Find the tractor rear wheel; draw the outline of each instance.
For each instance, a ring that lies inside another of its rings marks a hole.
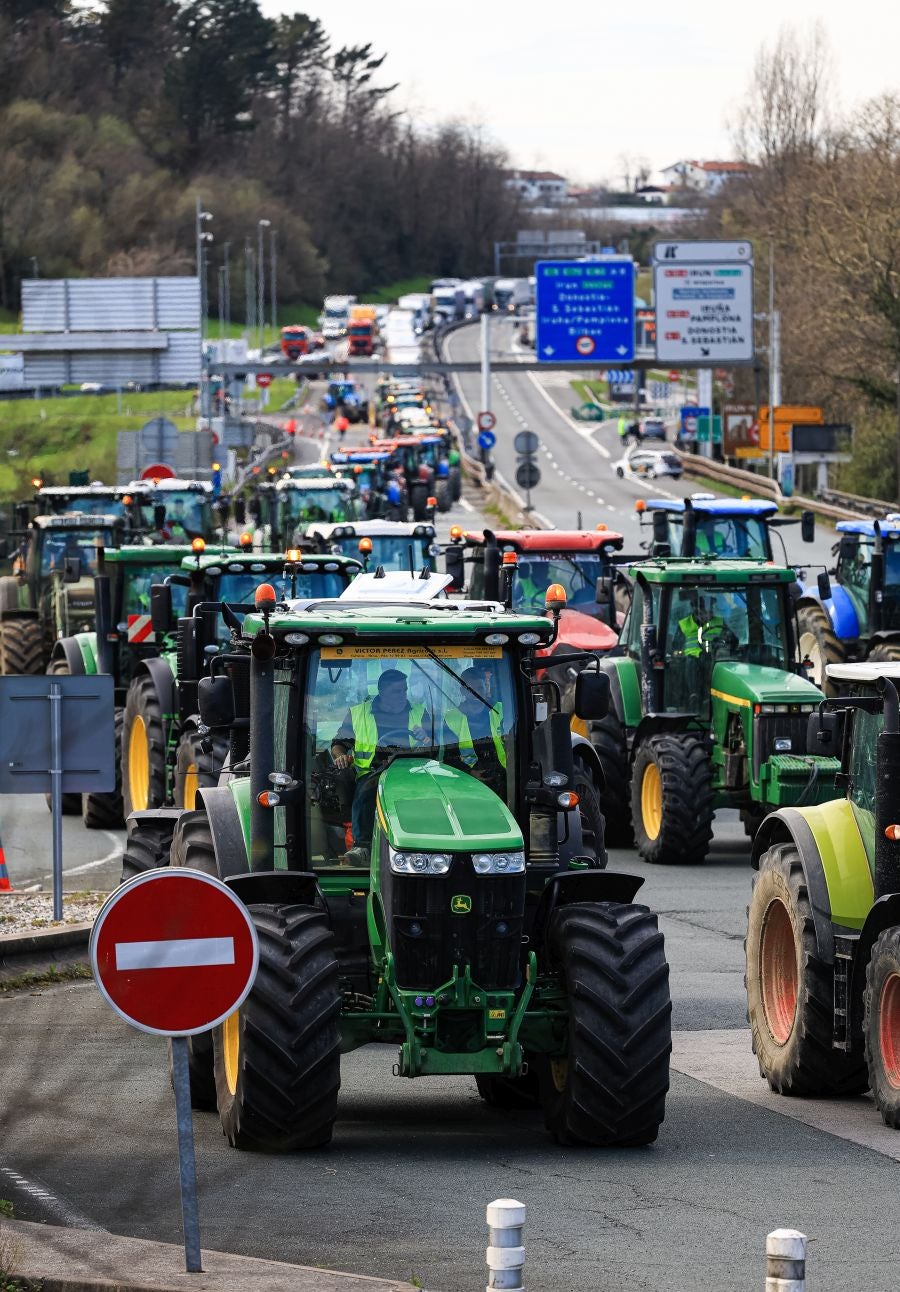
[[[462,496],[463,482],[462,469],[458,466],[450,466],[449,479],[451,497],[454,502],[458,502]]]
[[[704,862],[712,834],[713,803],[712,774],[708,753],[703,743],[693,736],[656,734],[649,737],[639,748],[634,760],[631,789],[635,841],[639,854],[647,862],[668,864],[691,864]]]
[[[895,662],[900,661],[900,643],[891,641],[886,642],[881,642],[873,647],[867,657],[867,662]]]
[[[259,1151],[287,1151],[320,1147],[330,1141],[337,1109],[340,1074],[339,1028],[340,987],[333,935],[324,914],[310,906],[260,904],[249,906],[259,938],[259,970],[252,990],[239,1009],[214,1031],[216,1096],[224,1133],[233,1147]]]
[[[126,819],[132,812],[164,806],[166,794],[166,738],[161,705],[152,678],[145,673],[137,676],[131,683],[126,698],[123,724],[121,762],[123,809]]]
[[[843,662],[847,656],[843,644],[834,631],[829,615],[821,606],[813,604],[800,607],[797,613],[799,651],[801,660],[808,657],[813,665],[808,679],[828,696],[837,692],[835,686],[828,682],[826,668],[828,664]]]
[[[489,1107],[513,1110],[525,1110],[539,1107],[541,1102],[539,1080],[537,1070],[532,1068],[524,1075],[516,1078],[495,1074],[477,1074],[475,1078],[479,1095]]]
[[[644,905],[604,902],[564,906],[554,914],[549,936],[550,956],[559,969],[568,995],[568,1048],[564,1056],[539,1058],[541,1096],[547,1127],[559,1143],[610,1146],[644,1145],[654,1141],[664,1117],[671,1047],[671,1004],[663,936],[658,930],[656,917]]]
[[[66,815],[74,815],[81,812],[81,793],[62,793],[62,812]],[[69,676],[71,671],[65,657],[51,660],[46,669],[47,674]],[[44,795],[48,808],[51,808],[51,797],[48,793]]]
[[[601,760],[604,776],[604,785],[598,796],[600,807],[606,822],[605,832],[606,846],[630,847],[633,842],[630,795],[628,754],[624,727],[617,714],[609,712],[605,717],[590,724],[590,738]]]
[[[2,576],[0,580],[0,612],[16,610],[19,604],[19,597],[20,581],[13,576]]]
[[[435,484],[435,496],[438,512],[445,513],[449,511],[452,505],[453,498],[449,483],[449,481],[443,479]]]
[[[0,672],[4,675],[26,675],[39,674],[44,670],[45,648],[43,633],[38,619],[10,619],[0,623]]]
[[[90,829],[112,829],[121,828],[124,822],[121,775],[121,760],[122,736],[124,715],[122,708],[116,708],[114,722],[115,789],[110,792],[86,792],[81,795],[81,813],[84,826]]]
[[[129,833],[123,855],[122,883],[150,870],[169,865],[170,857],[170,848],[173,836],[173,823],[169,821],[136,821],[128,824]]]
[[[202,811],[186,811],[177,820],[171,845],[171,866],[192,868],[218,879],[215,851],[207,814]],[[213,1053],[213,1038],[211,1032],[203,1032],[187,1038],[191,1104],[194,1109],[216,1110],[216,1089]],[[167,1042],[171,1075],[171,1039]]]
[[[876,1105],[885,1125],[900,1130],[900,928],[894,927],[883,930],[875,943],[867,968],[865,1003],[865,1050],[869,1081]]]
[[[429,514],[427,505],[428,493],[428,485],[423,482],[413,482],[409,487],[409,498],[414,522],[423,522],[429,520]]]
[[[202,806],[198,796],[199,790],[216,786],[230,746],[229,739],[220,733],[203,737],[195,728],[184,731],[177,747],[174,792],[175,806],[191,810]]]
[[[834,970],[820,956],[806,881],[798,851],[793,844],[780,843],[763,853],[753,883],[745,942],[747,1011],[760,1072],[773,1090],[785,1095],[849,1095],[865,1090],[868,1085],[861,1038],[855,1036],[849,1053],[832,1048],[834,1001]]]

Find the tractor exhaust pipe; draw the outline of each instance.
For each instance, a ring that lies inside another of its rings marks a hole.
[[[884,712],[884,728],[877,741],[876,761],[874,892],[875,900],[887,895],[900,893],[900,823],[898,809],[897,787],[900,782],[900,701],[894,682],[881,676],[875,683],[883,698]],[[892,837],[895,831],[899,837]]]
[[[883,626],[883,593],[885,568],[884,545],[880,523],[876,520],[874,524],[875,535],[871,560],[869,600],[870,622],[874,631],[879,631]]]
[[[685,501],[683,517],[682,555],[690,557],[696,556],[696,545],[697,517],[691,501],[688,497]]]
[[[271,788],[269,776],[274,769],[274,660],[276,643],[268,629],[268,613],[264,611],[266,628],[254,637],[251,647],[250,682],[250,697],[251,717],[249,746],[251,799],[251,835],[250,868],[253,872],[274,870],[274,817],[272,809],[260,803],[260,796]],[[257,607],[263,609],[259,594],[265,590],[271,593],[270,609],[274,608],[275,594],[269,585],[262,585],[257,591]]]

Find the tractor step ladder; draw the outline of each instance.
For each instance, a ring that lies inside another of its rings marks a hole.
[[[852,934],[835,934],[834,1001],[833,1048],[847,1052],[851,1049],[850,1008],[849,987],[852,968],[859,939],[859,933]]]

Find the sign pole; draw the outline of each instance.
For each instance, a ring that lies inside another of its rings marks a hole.
[[[202,1272],[198,1202],[197,1195],[196,1164],[190,1100],[190,1083],[187,1038],[183,1036],[173,1036],[171,1042],[173,1087],[175,1096],[179,1159],[179,1169],[186,1272]]]
[[[774,411],[775,401],[775,372],[776,358],[774,352],[774,266],[772,241],[769,245],[768,323],[768,421],[769,443],[769,478],[775,479]]]
[[[490,341],[490,314],[484,312],[481,317],[481,412],[491,412],[490,396],[491,392],[490,353],[489,347]]]
[[[62,892],[63,886],[62,855],[62,691],[58,682],[51,681],[49,689],[50,719],[50,760],[52,831],[53,918],[56,922],[62,920]]]

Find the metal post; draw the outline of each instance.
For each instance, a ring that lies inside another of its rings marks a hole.
[[[271,222],[266,219],[259,219],[257,223],[257,319],[259,331],[259,349],[261,358],[264,349],[265,317],[265,277],[263,232],[264,228],[270,227]]]
[[[486,1207],[486,1218],[489,1229],[489,1245],[486,1252],[488,1271],[488,1280],[486,1292],[491,1292],[495,1289],[509,1289],[524,1292],[523,1274],[525,1254],[523,1242],[523,1230],[526,1214],[526,1205],[512,1199],[498,1199]]]
[[[185,1267],[187,1272],[202,1272],[195,1156],[190,1098],[189,1064],[186,1037],[171,1037],[172,1071],[172,1081],[175,1098],[179,1157],[179,1171],[185,1254]]]
[[[768,309],[769,342],[768,353],[768,418],[769,440],[769,475],[770,479],[775,479],[774,452],[774,432],[775,377],[776,363],[774,351],[774,270],[773,245],[770,239],[769,246],[769,276]]]
[[[230,292],[231,288],[230,279],[230,263],[229,259],[230,247],[230,242],[223,243],[223,271],[224,293],[224,301],[223,314],[226,327],[230,322]]]
[[[789,1229],[778,1229],[768,1234],[766,1242],[767,1270],[765,1292],[806,1292],[806,1275],[805,1266],[807,1237],[798,1231]]]
[[[491,316],[486,313],[481,315],[481,412],[491,412],[491,398],[490,345],[490,326]]]
[[[277,248],[276,244],[277,232],[273,227],[270,231],[270,286],[271,308],[271,325],[276,337],[278,336],[277,311]]]
[[[500,248],[501,244],[495,240],[494,245],[494,277],[500,277]]]
[[[245,320],[248,343],[252,344],[253,336],[255,329],[255,299],[254,256],[251,241],[248,237],[245,241],[244,255],[245,261]]]
[[[63,911],[62,831],[62,707],[63,700],[62,690],[58,682],[51,681],[49,688],[51,749],[49,773],[51,780],[52,844],[53,907],[53,919],[58,922],[62,920]]]
[[[224,297],[225,291],[225,266],[219,268],[218,273],[218,309],[219,331],[219,338],[223,340],[225,333]]]

